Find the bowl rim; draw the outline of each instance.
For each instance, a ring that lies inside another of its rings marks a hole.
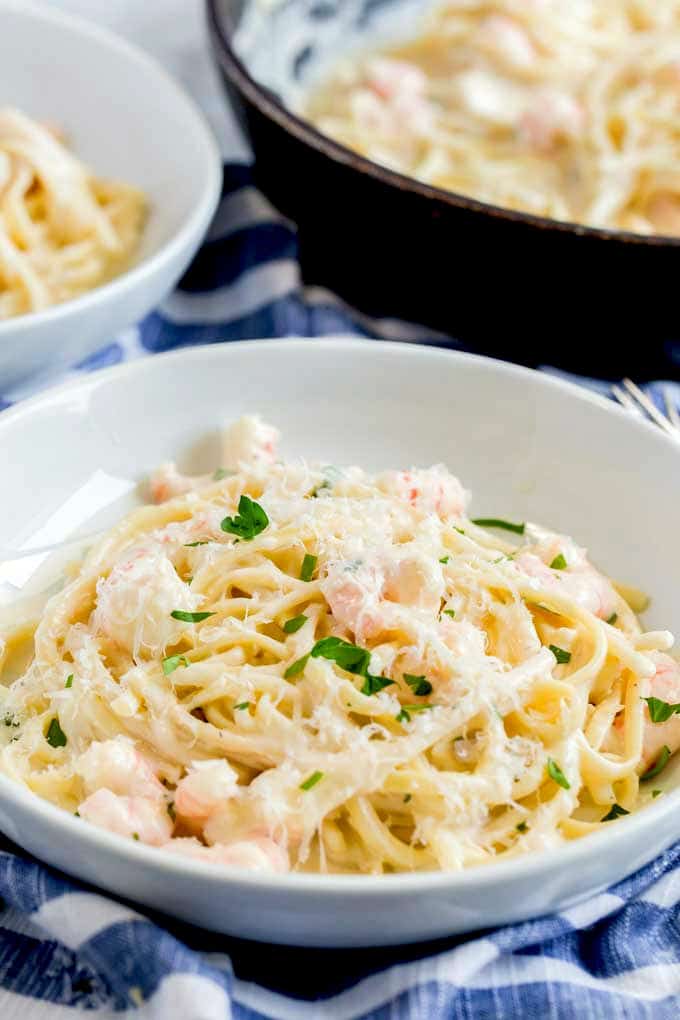
[[[80,16],[39,5],[31,0],[0,0],[0,16],[7,11],[33,22],[49,23],[63,27],[83,40],[109,49],[121,57],[121,66],[131,62],[154,75],[172,109],[182,106],[186,114],[193,120],[205,153],[205,179],[201,191],[186,217],[173,234],[154,251],[131,265],[112,279],[76,297],[37,312],[29,312],[0,321],[0,341],[17,339],[19,335],[52,322],[56,322],[89,310],[97,305],[118,300],[124,292],[136,288],[161,270],[186,248],[192,237],[206,227],[219,202],[222,186],[222,160],[216,139],[201,109],[159,62],[146,52],[109,29]]]
[[[300,141],[335,162],[352,168],[400,191],[416,194],[423,198],[470,212],[485,214],[493,218],[538,229],[554,231],[568,235],[590,237],[603,241],[618,242],[655,248],[680,247],[680,236],[656,234],[646,235],[628,231],[590,226],[572,221],[555,219],[482,201],[471,196],[430,185],[380,164],[352,150],[319,130],[301,116],[290,111],[274,92],[259,84],[251,74],[233,47],[220,10],[223,0],[206,0],[208,26],[219,65],[232,82],[260,111]]]
[[[608,828],[552,848],[474,866],[455,872],[436,871],[406,872],[378,875],[352,875],[296,872],[273,876],[184,858],[130,840],[79,820],[0,772],[0,801],[10,802],[33,817],[31,822],[56,827],[67,842],[75,838],[83,845],[150,868],[155,866],[168,875],[185,874],[204,884],[219,882],[234,882],[268,892],[341,893],[355,899],[368,894],[381,897],[447,888],[448,892],[472,885],[484,888],[528,877],[538,878],[556,869],[584,866],[593,855],[605,851],[613,834],[619,842],[629,834],[651,832],[657,823],[677,813],[680,802],[680,785],[617,822],[622,828]],[[626,427],[645,432],[676,458],[680,449],[676,441],[653,424],[636,418],[614,402],[571,381],[516,364],[465,352],[396,341],[369,340],[359,337],[338,335],[319,338],[299,337],[242,340],[219,345],[205,344],[175,350],[92,372],[53,387],[0,412],[0,448],[5,430],[17,427],[25,416],[69,399],[72,394],[133,375],[152,374],[166,364],[229,358],[245,349],[266,352],[281,349],[288,353],[326,349],[360,358],[375,353],[443,362],[476,364],[480,370],[505,376],[509,381],[524,380],[547,390],[559,391],[578,402],[590,404],[626,423]]]

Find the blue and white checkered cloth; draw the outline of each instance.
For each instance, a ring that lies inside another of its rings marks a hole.
[[[97,1020],[123,1015],[136,1020],[329,1020],[484,1020],[488,1018],[600,1018],[604,1020],[675,1020],[680,1016],[680,844],[618,886],[562,913],[465,938],[403,948],[334,951],[261,946],[198,931],[164,917],[152,916],[78,885],[0,841],[0,1020],[63,1020],[84,1009]],[[183,345],[272,336],[353,333],[365,336],[459,345],[425,329],[390,319],[367,319],[327,292],[303,287],[299,277],[295,231],[252,186],[246,165],[227,165],[223,197],[210,234],[178,290],[157,311],[71,371],[73,375]],[[55,380],[44,379],[0,395],[0,408]]]

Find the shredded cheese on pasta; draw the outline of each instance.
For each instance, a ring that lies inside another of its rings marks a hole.
[[[87,822],[183,856],[265,871],[301,870],[369,873],[459,868],[557,845],[637,807],[641,775],[680,743],[679,717],[654,722],[643,699],[654,695],[672,708],[680,699],[680,666],[665,653],[674,639],[666,632],[643,633],[628,604],[572,540],[532,525],[512,525],[522,536],[515,545],[467,517],[468,494],[444,466],[378,473],[276,460],[276,430],[250,417],[237,423],[225,437],[225,469],[201,478],[183,476],[169,463],[152,477],[153,504],[134,511],[88,553],[72,580],[50,599],[36,628],[6,632],[0,668],[9,682],[19,650],[32,635],[33,655],[1,693],[0,768],[8,775]]]

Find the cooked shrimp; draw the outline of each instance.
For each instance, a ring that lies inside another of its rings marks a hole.
[[[244,416],[228,429],[224,436],[222,455],[223,467],[236,469],[240,464],[255,465],[269,465],[275,463],[280,433],[276,428],[264,423],[258,416]]]
[[[585,112],[581,104],[572,96],[565,92],[554,90],[543,90],[526,109],[520,118],[518,130],[522,139],[539,152],[549,152],[562,143],[578,138],[583,132],[585,125]]]
[[[514,559],[515,568],[528,576],[537,580],[540,587],[567,594],[586,609],[603,619],[609,619],[616,608],[618,598],[610,581],[596,570],[588,560],[585,550],[575,544],[570,538],[547,531],[534,525],[528,525],[526,536],[535,540],[524,546]],[[562,570],[549,566],[561,557],[567,564]]]
[[[656,761],[664,746],[668,747],[673,754],[680,748],[680,715],[672,715],[666,722],[654,723],[650,718],[648,708],[645,706],[645,718],[641,770],[644,771]],[[650,652],[646,655],[655,662],[657,667],[655,675],[648,681],[648,696],[657,698],[671,704],[680,704],[680,663],[670,656],[662,652]]]
[[[382,491],[409,503],[419,510],[429,513],[436,513],[441,519],[458,518],[464,513],[468,499],[468,494],[456,477],[450,474],[442,464],[427,469],[406,471],[389,471],[377,476],[376,483]]]
[[[194,820],[206,820],[213,811],[236,792],[237,784],[237,774],[226,761],[222,760],[195,761],[187,774],[178,784],[175,792],[174,807],[177,814],[184,818]]]
[[[82,777],[87,794],[92,794],[101,788],[105,788],[115,794],[146,798],[153,800],[163,800],[166,795],[165,789],[156,776],[150,762],[136,749],[133,740],[122,735],[109,740],[93,742],[86,751],[79,756],[74,769]]]
[[[156,654],[167,646],[178,641],[187,625],[170,617],[173,611],[195,611],[201,603],[201,597],[192,593],[190,588],[178,575],[171,561],[156,545],[136,547],[128,552],[106,577],[97,582],[97,599],[93,619],[94,628],[136,657],[141,653]]]
[[[100,788],[79,805],[78,812],[81,817],[98,826],[123,836],[134,838],[148,845],[161,846],[171,838],[173,823],[168,813],[166,804],[162,801],[139,796],[120,796],[105,788]]]
[[[175,838],[164,844],[161,848],[179,856],[224,866],[254,871],[274,873],[284,873],[290,870],[288,855],[283,848],[267,837],[256,836],[252,838],[236,841],[230,844],[217,843],[211,846],[205,846],[196,839],[190,838]]]

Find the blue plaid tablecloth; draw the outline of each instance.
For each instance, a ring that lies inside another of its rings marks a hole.
[[[444,1020],[591,1018],[598,1020],[676,1020],[680,1015],[680,843],[641,871],[606,892],[559,914],[466,937],[396,949],[316,950],[257,945],[210,934],[146,912],[80,885],[31,859],[0,837],[0,1020],[68,1020],[83,1010],[97,1020],[126,1016],[133,1020]],[[260,337],[346,333],[460,347],[458,343],[417,326],[386,318],[371,320],[319,288],[304,288],[299,276],[295,229],[274,211],[252,185],[247,163],[226,164],[223,196],[209,236],[180,286],[157,311],[66,373],[67,377],[184,345]],[[107,20],[153,46],[159,31],[154,12],[172,6],[178,18],[169,17],[166,43],[174,52],[174,68],[185,80],[187,67],[206,67],[185,45],[186,38],[198,39],[181,19],[188,10],[195,17],[198,0],[159,0],[150,5],[123,0],[109,7],[100,0],[65,0],[65,5],[86,10],[91,2]],[[58,380],[49,377],[0,394],[0,409]],[[195,87],[214,122],[218,99]],[[606,384],[583,379],[584,384],[605,388]],[[659,383],[648,390],[660,398]]]

